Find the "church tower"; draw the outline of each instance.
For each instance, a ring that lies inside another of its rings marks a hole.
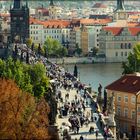
[[[48,7],[49,13],[49,18],[52,19],[57,19],[57,7],[54,5],[53,0],[50,0],[49,9]]]
[[[27,0],[26,1],[26,5],[22,6],[24,5],[22,5],[20,0],[14,0],[14,3],[13,8],[10,9],[11,25],[10,24],[11,28],[11,39],[12,43],[16,42],[14,41],[17,40],[21,43],[25,43],[27,38],[29,38],[29,10]]]
[[[124,5],[124,0],[117,0],[117,7],[115,11],[114,12],[114,20],[117,21],[117,26],[122,27],[126,27],[127,25],[128,14],[127,13],[125,10]]]
[[[124,0],[117,0],[117,10],[124,10],[125,9],[124,6]]]

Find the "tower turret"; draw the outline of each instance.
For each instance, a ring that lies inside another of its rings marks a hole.
[[[124,0],[117,0],[117,9],[115,10],[124,10],[125,9],[124,6]]]
[[[20,0],[14,0],[14,7],[15,9],[19,9],[21,7],[21,3]]]
[[[50,6],[54,6],[53,0],[50,0]]]
[[[14,5],[12,9],[10,9],[10,13],[11,21],[10,26],[11,30],[10,28],[11,32],[11,42],[13,43],[18,40],[18,42],[21,42],[26,43],[26,41],[29,37],[29,10],[27,0],[26,0],[26,4],[23,6],[22,7],[21,0],[14,0]]]

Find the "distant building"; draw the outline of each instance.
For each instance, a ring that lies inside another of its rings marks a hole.
[[[64,45],[66,45],[70,40],[70,21],[58,20],[53,20],[41,21],[37,19],[31,18],[30,19],[30,37],[34,43],[39,43],[44,44],[45,40],[46,42],[47,37],[50,37],[57,40]]]
[[[28,5],[26,0],[26,5],[22,6],[21,1],[19,0],[14,0],[14,4],[13,8],[10,9],[11,23],[11,41],[14,42],[16,38],[18,40],[20,41],[18,42],[23,42],[25,43],[27,38],[29,38],[29,10]]]
[[[0,33],[1,31],[0,35],[3,36],[1,38],[2,40],[1,41],[5,44],[7,44],[8,40],[9,37],[10,39],[10,26],[9,17],[7,18],[6,19],[4,15],[3,18],[1,15],[0,22],[0,31],[1,29]]]
[[[136,139],[140,139],[140,74],[135,74],[133,75],[125,75],[120,78],[106,87],[107,95],[108,100],[114,93],[115,101],[115,116],[116,120],[117,128],[118,133],[122,135],[125,133],[127,136],[128,137],[133,139],[136,138],[136,134],[138,138]]]
[[[103,52],[105,54],[106,58],[106,62],[119,62],[126,61],[128,56],[130,52],[132,52],[134,44],[135,44],[140,41],[140,27],[103,27],[99,36],[99,44],[100,52]]]
[[[126,27],[127,25],[128,14],[125,10],[124,5],[124,0],[117,0],[117,8],[114,12],[114,22],[117,22],[112,26],[119,27]]]
[[[111,19],[113,17],[111,17],[106,14],[107,15],[103,14],[99,14],[101,15],[97,14],[95,15],[90,15],[89,19]]]
[[[89,53],[93,47],[99,48],[99,35],[101,31],[102,28],[106,26],[107,26],[108,23],[112,22],[112,19],[108,19],[110,18],[106,19],[80,19],[80,23],[82,27],[83,24],[88,30],[87,29],[88,33],[88,43],[89,41],[88,45],[89,43],[88,48]]]
[[[35,13],[36,18],[43,20],[45,20],[49,19],[49,10],[45,8],[42,6],[43,7],[36,8]]]
[[[92,7],[91,9],[95,15],[95,13],[98,14],[102,14],[109,13],[113,12],[113,9],[109,7],[108,7],[102,3],[95,3]]]

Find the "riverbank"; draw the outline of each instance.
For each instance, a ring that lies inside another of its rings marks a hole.
[[[89,57],[65,57],[61,58],[49,58],[49,61],[53,62],[51,63],[62,64],[60,65],[65,64],[86,64],[101,63],[105,63],[105,58],[101,58]]]

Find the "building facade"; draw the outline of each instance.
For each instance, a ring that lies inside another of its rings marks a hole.
[[[15,37],[16,39],[17,37],[19,42],[23,42],[25,43],[27,38],[29,38],[29,9],[26,1],[26,5],[24,6],[23,7],[20,0],[14,0],[14,4],[13,8],[10,9],[11,25],[10,24],[11,28],[11,41],[13,42],[15,41]]]
[[[87,28],[83,26],[82,28],[81,26],[81,47],[83,55],[86,55],[88,52],[88,32]]]
[[[104,53],[106,57],[106,62],[119,62],[126,61],[129,54],[133,50],[133,46],[140,41],[140,27],[104,27],[101,32],[99,36],[99,46],[100,52]]]
[[[140,74],[135,74],[137,75],[126,75],[117,80],[106,87],[108,100],[114,93],[115,101],[115,116],[117,125],[117,129],[118,133],[122,135],[125,133],[127,137],[132,138],[136,138],[136,135],[139,140],[140,136]]]
[[[65,45],[70,42],[70,31],[71,29],[69,25],[70,25],[70,22],[68,21],[54,20],[42,21],[34,19],[30,19],[30,37],[34,43],[39,43],[44,44],[45,40],[46,42],[47,37],[49,37],[57,40],[64,45]]]

